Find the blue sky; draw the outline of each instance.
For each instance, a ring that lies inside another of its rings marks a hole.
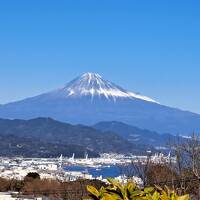
[[[200,1],[176,0],[161,1],[157,0],[100,0],[68,0],[62,1],[42,0],[7,0],[0,2],[0,103],[5,103],[51,90],[61,86],[80,74],[90,71],[95,72],[127,89],[149,96],[164,104],[200,113],[200,94],[199,90],[200,82]]]

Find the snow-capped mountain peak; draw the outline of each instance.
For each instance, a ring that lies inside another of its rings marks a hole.
[[[45,93],[32,97],[0,106],[0,118],[17,119],[31,119],[39,117],[50,117],[60,121],[75,124],[91,125],[103,121],[118,121],[138,127],[162,133],[174,133],[172,134],[182,133],[182,135],[189,135],[192,131],[200,132],[200,115],[193,113],[184,111],[159,104],[152,99],[134,92],[130,92],[122,88],[111,82],[104,80],[100,75],[93,73],[86,73],[70,82],[64,87]]]
[[[124,89],[109,81],[103,79],[100,75],[96,73],[92,73],[88,72],[89,73],[85,73],[77,78],[68,83],[62,90],[68,97],[85,96],[89,96],[93,99],[94,96],[104,97],[110,100],[116,101],[118,97],[119,98],[128,98],[133,99],[135,98],[151,102],[157,103],[156,101],[150,98],[136,93],[130,92]]]

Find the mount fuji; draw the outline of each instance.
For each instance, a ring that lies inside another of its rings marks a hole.
[[[114,101],[114,102],[121,98],[133,99],[135,98],[152,102],[157,102],[152,99],[148,97],[144,96],[131,92],[127,91],[124,89],[116,85],[115,84],[105,80],[98,74],[92,73],[86,73],[81,76],[75,79],[68,84],[67,85],[64,89],[60,90],[60,94],[63,93],[63,95],[68,97],[72,96],[74,97],[87,96],[92,99],[91,100],[92,102],[94,97],[103,98],[105,98],[110,101]]]
[[[128,91],[113,83],[105,80],[99,75],[95,73],[86,73],[68,83],[65,87],[43,94],[23,100],[2,105],[0,105],[0,118],[17,119],[28,119],[40,117],[50,117],[62,121],[74,124],[79,124],[92,125],[101,121],[119,121],[145,129],[147,129],[161,133],[170,133],[175,134],[188,135],[195,131],[200,133],[200,115],[190,112],[162,105],[152,98],[132,92]]]

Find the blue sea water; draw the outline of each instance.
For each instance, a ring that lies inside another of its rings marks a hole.
[[[106,167],[108,166],[103,166],[100,168],[95,168],[80,166],[67,166],[63,168],[65,169],[63,170],[70,171],[87,172],[92,175],[92,176],[96,178],[97,177],[102,176],[104,178],[108,178],[108,177],[112,178],[116,177],[120,175],[120,168],[118,166],[114,166]]]

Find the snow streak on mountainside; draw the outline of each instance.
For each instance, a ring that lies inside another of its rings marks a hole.
[[[132,99],[135,98],[140,99],[146,101],[157,103],[156,101],[148,97],[144,96],[131,92],[127,91],[124,89],[116,85],[115,84],[105,80],[98,74],[94,73],[86,73],[81,76],[75,79],[66,85],[67,86],[59,91],[60,92],[64,94],[68,97],[73,96],[91,96],[92,99],[95,96],[99,96],[99,97],[103,96],[109,100],[113,100],[116,101],[118,97],[119,98],[128,98]]]
[[[100,75],[93,73],[86,73],[70,82],[64,87],[47,93],[15,102],[3,105],[0,105],[0,118],[17,119],[30,119],[40,117],[50,117],[60,121],[76,124],[92,125],[101,121],[117,121],[132,125],[144,129],[152,130],[161,133],[170,133],[182,135],[189,135],[193,132],[200,132],[200,115],[190,112],[183,111],[179,109],[173,108],[159,104],[154,100],[148,97],[137,94],[126,90],[110,82],[103,79]]]

